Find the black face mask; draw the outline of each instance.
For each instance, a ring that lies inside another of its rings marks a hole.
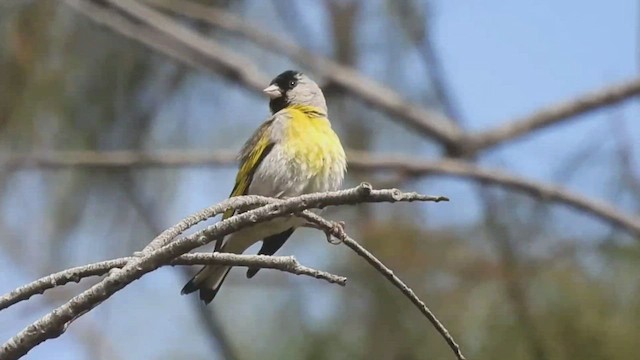
[[[271,100],[269,104],[270,110],[274,114],[290,105],[288,96],[288,92],[296,86],[298,82],[298,76],[301,74],[298,72],[289,70],[282,73],[272,80],[271,85],[277,85],[282,92],[282,96]]]

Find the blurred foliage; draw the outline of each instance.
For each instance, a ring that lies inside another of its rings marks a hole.
[[[469,359],[632,359],[640,336],[640,245],[611,231],[607,238],[567,239],[562,234],[564,223],[548,204],[498,191],[491,198],[499,207],[485,207],[486,217],[475,222],[434,227],[410,206],[380,206],[341,210],[339,216],[348,220],[347,230],[412,286],[457,338]],[[237,147],[266,114],[264,99],[256,100],[217,77],[182,66],[87,20],[55,0],[41,0],[0,6],[0,149],[5,153],[41,152],[81,149],[104,150],[189,148],[192,135],[205,139],[211,151],[231,142]],[[70,169],[50,172],[3,169],[0,175],[0,243],[3,255],[16,263],[10,270],[19,278],[30,278],[79,263],[125,255],[142,246],[157,229],[150,224],[168,225],[185,214],[226,196],[234,173],[217,169],[120,170]],[[307,359],[450,359],[451,352],[426,320],[382,277],[346,250],[308,241],[294,250],[325,261],[327,270],[349,276],[349,287],[337,290],[305,280],[283,280],[285,275],[267,272],[243,284],[261,294],[219,306],[223,326],[240,358]],[[270,6],[258,1],[199,1],[228,8],[259,23],[274,24],[271,30],[296,39],[296,34],[316,34],[312,42],[329,42],[334,59],[366,71],[365,60],[383,64],[376,78],[403,92],[409,98],[457,115],[430,41],[430,7],[423,1],[326,1],[313,4],[313,27],[296,6]],[[126,305],[106,303],[94,312],[110,321],[95,321],[106,339],[117,344],[120,358],[211,358],[212,332],[200,327],[193,316],[206,316],[177,295],[180,284],[165,273],[126,294]],[[328,100],[342,139],[351,148],[384,152],[391,150],[431,156],[438,154],[437,147],[387,121],[387,117],[365,107],[339,92],[331,92]],[[611,161],[612,189],[628,195],[637,210],[640,197],[624,161]],[[350,184],[364,180],[399,187],[417,185],[417,179],[358,173],[347,179]],[[423,55],[423,69],[408,68],[398,56],[415,51]],[[384,36],[374,37],[362,30],[362,22],[378,20],[368,25],[385,28]],[[430,81],[404,87],[403,79],[424,73]],[[290,67],[281,59],[264,59],[263,68]],[[171,342],[152,333],[140,341],[136,337],[156,329],[171,333]],[[216,30],[180,19],[186,25],[216,37]],[[85,358],[98,358],[94,343],[88,342]],[[223,129],[240,128],[230,136]],[[252,56],[256,49],[243,50]]]

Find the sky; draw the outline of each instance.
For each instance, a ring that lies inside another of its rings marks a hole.
[[[569,99],[607,85],[635,77],[638,69],[638,9],[635,1],[498,1],[440,1],[435,2],[435,42],[451,89],[463,116],[464,123],[469,129],[480,130],[492,127],[563,99]],[[483,161],[492,165],[505,167],[514,173],[540,180],[549,180],[559,171],[558,167],[589,139],[598,139],[600,134],[609,134],[610,126],[606,120],[612,115],[608,112],[596,112],[553,130],[541,132],[491,152]],[[86,354],[74,339],[74,331],[33,350],[26,359],[84,359]],[[601,199],[608,195],[603,190],[608,179],[600,174],[607,169],[595,168],[587,170],[594,175],[570,181],[568,187]],[[24,306],[15,314],[3,314],[0,338],[5,339],[39,316],[36,306]],[[163,269],[163,274],[150,276],[132,285],[153,290],[160,296],[177,290],[175,281],[160,282],[156,279],[176,276]],[[135,319],[137,306],[146,306],[135,298],[136,292],[127,292],[110,299],[110,311],[130,311],[135,321],[148,321],[143,317]],[[440,211],[430,211],[436,222],[476,216],[478,209],[468,205],[461,213],[460,208],[449,206]],[[640,122],[635,121],[639,113],[636,105],[632,101],[619,109],[633,138],[640,139]],[[460,182],[428,182],[429,186],[436,186],[434,192],[461,198],[471,190]],[[158,336],[166,326],[189,327],[189,320],[158,317],[149,328],[149,335]],[[0,292],[4,293],[29,279],[13,273],[10,277],[0,277]],[[182,207],[167,219],[177,219],[185,208],[194,210],[209,204],[186,196]],[[150,349],[145,347],[137,349],[132,358],[161,358],[166,349]],[[577,221],[588,226],[571,228],[567,231],[587,232],[598,226],[598,221],[577,216]],[[118,341],[144,341],[145,333],[132,340],[126,332],[120,334],[114,330],[108,334]],[[114,329],[127,324],[109,323],[109,316],[91,314],[90,321],[105,322]],[[190,105],[197,109],[184,109],[186,114],[198,117],[197,106],[211,106],[195,97]],[[0,271],[13,268],[11,260],[0,253]],[[606,135],[601,137],[606,149],[611,143]],[[192,345],[195,353],[201,346],[194,338]],[[185,305],[183,316],[193,317]],[[82,320],[73,327],[82,328]]]
[[[467,127],[476,130],[485,130],[531,113],[536,110],[637,76],[638,64],[637,6],[635,1],[586,2],[582,1],[437,1],[435,7],[436,17],[435,37],[446,75]],[[504,168],[513,173],[538,180],[550,181],[574,154],[599,137],[604,148],[612,148],[612,140],[600,134],[611,134],[610,111],[589,113],[548,131],[542,131],[501,147],[489,153],[482,163]],[[599,198],[606,198],[606,182],[611,180],[602,174],[606,170],[592,165],[587,171],[594,175],[572,180],[567,186],[573,190]],[[640,122],[634,121],[638,114],[638,106],[631,101],[618,109],[632,138],[640,137]],[[587,225],[598,225],[594,221],[588,220]],[[583,230],[591,231],[594,227],[588,226]]]

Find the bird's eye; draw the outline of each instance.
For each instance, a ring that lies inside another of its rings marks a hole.
[[[296,82],[295,80],[291,80],[289,83],[289,84],[291,88],[295,87],[296,83]]]

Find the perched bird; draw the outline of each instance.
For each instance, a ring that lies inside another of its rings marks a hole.
[[[303,73],[289,70],[278,75],[263,92],[270,98],[269,106],[272,114],[255,132],[242,148],[240,155],[240,164],[234,187],[230,196],[255,195],[283,198],[309,193],[335,190],[341,185],[346,169],[346,158],[342,146],[329,121],[324,95],[318,85]],[[304,221],[293,216],[289,216],[254,225],[217,240],[214,251],[240,254],[255,243],[262,241],[262,246],[258,254],[273,255]],[[223,265],[207,265],[184,286],[181,293],[186,294],[199,290],[200,299],[208,304],[214,299],[231,267]],[[247,278],[253,277],[259,269],[250,267],[247,272]],[[232,209],[223,215],[223,220],[233,216]]]

